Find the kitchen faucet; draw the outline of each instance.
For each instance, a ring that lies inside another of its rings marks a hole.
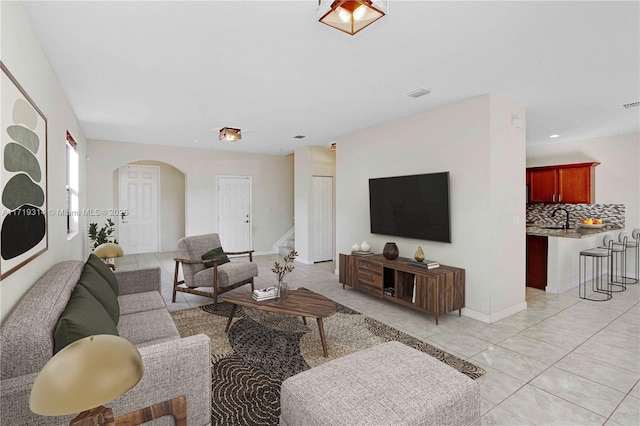
[[[557,212],[561,210],[565,212],[566,214],[566,221],[563,227],[564,230],[568,230],[569,228],[569,212],[564,208],[561,207],[557,208],[552,212],[551,217],[553,218]]]

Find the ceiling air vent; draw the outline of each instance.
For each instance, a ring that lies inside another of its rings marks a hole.
[[[628,109],[633,108],[640,107],[640,101],[635,101],[637,102],[633,102],[621,105],[623,108]]]
[[[303,139],[307,136],[301,135],[297,135],[292,138],[296,139]]]
[[[413,98],[417,98],[428,94],[432,92],[431,91],[430,89],[419,88],[408,93],[406,95]]]

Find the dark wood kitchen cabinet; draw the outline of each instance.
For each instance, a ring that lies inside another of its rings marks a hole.
[[[555,195],[557,187],[557,169],[542,169],[538,170],[528,170],[530,177],[529,188],[530,192],[529,199],[530,203],[551,203],[555,202]]]
[[[557,203],[580,204],[589,204],[594,202],[595,177],[594,168],[600,163],[596,162],[591,162],[587,163],[582,163],[531,168],[527,168],[527,179],[529,190],[529,203]]]
[[[526,240],[526,286],[544,290],[546,290],[547,280],[548,237],[527,235]]]

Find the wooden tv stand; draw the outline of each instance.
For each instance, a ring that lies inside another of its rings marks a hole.
[[[460,316],[465,300],[465,270],[459,268],[443,265],[433,269],[409,264],[412,259],[400,257],[394,260],[388,260],[382,255],[363,256],[339,254],[339,282],[345,285],[383,299],[391,301],[407,307],[435,315],[437,326],[439,320],[439,316],[457,310]],[[393,289],[394,296],[385,293],[385,289]]]

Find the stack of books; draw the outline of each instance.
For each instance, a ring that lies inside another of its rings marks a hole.
[[[428,267],[426,268],[431,269],[439,267],[440,265],[438,262],[424,259],[423,263]]]
[[[260,289],[255,289],[252,294],[253,299],[257,301],[262,301],[276,298],[277,296],[277,289],[274,287],[266,287],[268,288]]]
[[[369,256],[374,254],[373,252],[369,251],[363,251],[360,250],[356,251],[352,251],[351,253],[352,255],[361,256]]]
[[[411,265],[426,267],[427,269],[431,269],[440,267],[439,263],[435,261],[425,259],[423,262],[411,261],[407,262]]]

